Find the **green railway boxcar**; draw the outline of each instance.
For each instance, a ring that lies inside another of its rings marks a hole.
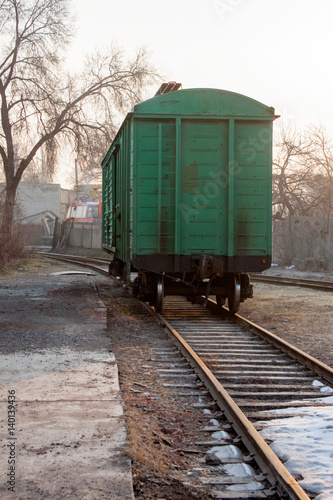
[[[276,117],[274,109],[240,94],[214,89],[187,89],[162,94],[136,105],[126,118],[102,163],[103,175],[103,248],[114,254],[111,271],[129,282],[131,270],[140,272],[135,288],[140,297],[153,303],[161,310],[164,294],[200,295],[203,291],[216,294],[221,304],[228,297],[230,309],[234,312],[238,309],[239,302],[252,295],[252,288],[246,273],[263,271],[271,265],[272,122]]]

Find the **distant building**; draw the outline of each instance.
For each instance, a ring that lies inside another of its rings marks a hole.
[[[44,183],[37,183],[21,181],[17,189],[15,218],[21,225],[21,235],[26,245],[37,246],[43,244],[49,245],[52,244],[53,234],[56,220],[58,217],[62,223],[65,219],[68,206],[76,201],[87,200],[101,201],[101,186],[96,185],[78,186],[74,190],[62,189],[60,184]],[[5,187],[5,183],[0,183],[0,196]]]
[[[32,183],[23,181],[18,185],[17,196],[17,205],[21,215],[22,223],[24,219],[36,217],[38,220],[44,211],[52,212],[62,220],[64,220],[68,205],[75,200],[75,193],[74,191],[62,189],[59,184],[44,183]]]

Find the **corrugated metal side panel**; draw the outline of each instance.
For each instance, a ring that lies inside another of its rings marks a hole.
[[[136,219],[133,251],[140,254],[161,253],[174,253],[175,239],[175,159],[176,151],[175,122],[171,120],[137,120],[136,125],[136,163],[134,177],[134,183],[136,187],[135,201],[136,211],[135,215]]]
[[[132,211],[133,219],[132,246],[132,254],[138,253],[138,226],[139,212],[140,214],[138,203],[138,146],[138,123],[134,118],[132,121],[132,132],[133,154],[133,159],[132,157],[133,165],[132,169],[133,173],[133,190],[132,194],[133,206],[133,213]]]
[[[270,255],[271,249],[271,130],[271,122],[206,119],[162,119],[156,116],[156,119],[136,119],[134,131],[133,232],[133,254],[178,254],[188,255],[205,253],[228,256],[241,255]]]
[[[112,159],[110,158],[106,164],[103,169],[103,216],[102,214],[103,225],[102,229],[103,233],[102,239],[104,245],[112,246],[112,207],[113,203],[112,186],[112,170],[111,165]]]
[[[133,179],[134,171],[134,122],[132,119],[129,126],[130,130],[130,136],[129,143],[130,141],[129,162],[129,208],[129,253],[130,259],[132,259],[133,239],[134,215],[134,202],[133,198],[134,192],[134,183]]]
[[[163,122],[159,124],[160,137],[159,135],[160,145],[160,189],[161,195],[158,206],[158,216],[160,227],[158,238],[158,251],[161,253],[175,253],[175,222],[176,214],[175,197],[176,175],[176,125],[173,120],[172,122]]]
[[[136,231],[136,250],[133,252],[147,254],[156,252],[157,248],[157,182],[158,174],[157,170],[158,164],[158,121],[138,121],[136,124],[137,139],[136,170],[136,196],[137,210],[136,214],[137,218]]]
[[[130,272],[131,249],[130,238],[131,219],[132,215],[131,208],[130,182],[131,174],[130,168],[131,146],[131,123],[128,119],[123,126],[119,138],[119,147],[117,161],[116,188],[115,210],[116,242],[116,246],[117,250],[116,255],[121,260],[126,263],[126,273]]]
[[[271,255],[271,246],[270,230],[271,224],[271,153],[272,147],[271,132],[272,124],[265,122],[252,122],[248,123],[235,121],[235,149],[234,194],[235,203],[234,212],[234,254],[239,255]]]
[[[180,253],[187,255],[205,253],[221,255],[226,253],[227,211],[227,194],[228,176],[227,172],[228,150],[228,120],[182,120],[181,135],[180,189]]]
[[[121,188],[123,196],[122,205],[122,212],[121,216],[122,220],[122,232],[121,236],[122,242],[122,260],[126,263],[128,268],[130,260],[130,197],[130,124],[127,120],[124,127],[122,147],[123,153],[123,161],[122,165],[123,177],[122,188]]]
[[[131,237],[133,222],[133,144],[131,136],[131,121],[127,120],[119,132],[117,138],[103,163],[103,244],[109,248],[114,247],[116,250],[115,254],[117,258],[122,260],[127,263],[127,269],[130,269],[131,249],[132,242]]]
[[[124,249],[124,236],[123,238],[124,230],[124,192],[125,188],[124,179],[124,128],[122,128],[121,133],[119,137],[119,142],[120,146],[117,155],[117,165],[116,180],[115,207],[115,211],[114,218],[115,216],[116,234],[116,254],[119,259],[125,260]]]

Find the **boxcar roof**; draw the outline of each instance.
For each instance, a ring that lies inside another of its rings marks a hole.
[[[102,166],[107,161],[113,148],[114,148],[118,135],[126,121],[132,117],[167,117],[171,118],[176,116],[195,117],[237,118],[241,119],[274,120],[277,116],[273,107],[269,107],[255,100],[244,95],[224,90],[200,88],[193,89],[184,89],[159,95],[135,105],[133,109],[126,117],[111,146],[102,162]]]
[[[135,106],[133,110],[134,114],[183,115],[243,116],[241,117],[250,116],[275,118],[275,109],[246,96],[225,90],[211,89],[185,89],[156,96],[140,103]]]

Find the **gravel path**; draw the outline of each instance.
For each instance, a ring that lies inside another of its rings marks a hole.
[[[77,498],[86,500],[119,499],[133,500],[131,465],[125,453],[126,432],[122,401],[119,391],[117,367],[106,332],[106,309],[98,297],[93,281],[86,275],[59,275],[53,273],[73,268],[39,258],[26,263],[21,272],[0,276],[0,499],[43,500]]]

